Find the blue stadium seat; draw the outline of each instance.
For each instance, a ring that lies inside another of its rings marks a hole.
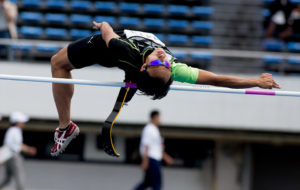
[[[193,20],[192,25],[195,29],[207,30],[211,30],[213,26],[213,23],[209,21],[194,21]]]
[[[263,9],[262,14],[264,17],[269,17],[271,14],[270,10],[268,9]]]
[[[164,9],[164,6],[160,4],[144,4],[144,11],[147,13],[163,13]]]
[[[158,33],[154,33],[155,36],[162,41],[166,40],[165,39],[165,35],[163,34]]]
[[[210,45],[212,42],[212,37],[208,36],[192,36],[192,42],[196,44]]]
[[[70,19],[73,24],[79,25],[84,24],[84,25],[91,24],[92,20],[92,17],[87,15],[84,15],[74,14],[70,16]]]
[[[187,28],[188,24],[188,21],[186,20],[172,20],[172,19],[168,21],[168,26],[172,28],[178,28],[182,29]]]
[[[288,59],[288,63],[292,65],[300,65],[300,58],[298,57],[289,57]]]
[[[208,52],[201,52],[197,53],[191,53],[191,58],[195,60],[200,60],[198,61],[202,60],[206,60],[208,61],[212,59],[212,54]]]
[[[19,0],[8,0],[11,2],[15,4],[17,4],[17,1]]]
[[[71,1],[70,4],[71,4],[71,8],[77,10],[75,9],[80,10],[86,10],[90,9],[92,4],[91,3],[90,1],[82,1],[74,0],[76,1]]]
[[[32,22],[40,22],[42,20],[43,16],[41,13],[33,12],[22,12],[20,13],[20,17],[23,21]]]
[[[70,36],[74,39],[83,38],[88,36],[92,34],[91,33],[90,30],[75,29],[71,29],[70,32]]]
[[[24,6],[28,8],[37,8],[41,6],[42,2],[42,0],[22,0],[23,7]]]
[[[155,19],[147,18],[145,19],[144,20],[144,25],[147,27],[163,27],[164,25],[164,20],[162,19]]]
[[[288,50],[292,52],[300,52],[300,43],[298,42],[289,42],[288,45]]]
[[[282,51],[284,47],[284,43],[281,41],[273,39],[267,39],[269,40],[265,40],[263,43],[263,48],[268,51]]]
[[[138,26],[140,22],[140,19],[139,18],[129,17],[120,17],[120,20],[119,21],[121,25],[126,26]]]
[[[276,0],[264,0],[265,3],[271,3],[275,1]]]
[[[212,15],[214,11],[213,12],[213,8],[209,7],[195,6],[192,8],[192,10],[194,14],[194,15],[201,16],[207,16]]]
[[[31,37],[41,37],[43,33],[43,31],[41,27],[34,27],[24,26],[22,27],[21,27],[19,31],[20,31],[20,34],[24,35],[22,36]]]
[[[189,36],[185,35],[169,34],[168,37],[168,42],[173,43],[179,43],[183,44],[188,42],[188,37]]]
[[[112,16],[97,16],[93,19],[97,22],[101,22],[105,21],[110,24],[112,25],[116,23],[116,18]]]
[[[119,7],[121,11],[128,12],[138,12],[140,8],[140,5],[137,3],[120,3]]]
[[[50,44],[39,44],[36,46],[36,50],[39,52],[46,53],[54,53],[58,51],[59,50],[59,46]]]
[[[186,59],[188,55],[187,52],[183,51],[174,51],[173,53],[174,57],[176,57],[178,59]]]
[[[291,3],[296,4],[300,4],[300,0],[290,0]]]
[[[49,13],[45,15],[45,20],[50,23],[57,24],[61,24],[66,22],[67,20],[67,16],[64,14],[57,14]]]
[[[283,59],[282,56],[269,55],[265,55],[263,59],[264,63],[269,64],[277,64],[281,63]]]
[[[47,28],[45,31],[45,33],[48,37],[53,38],[59,38],[61,39],[66,37],[67,35],[67,31],[66,29],[56,28]]]
[[[13,44],[12,46],[11,44],[12,50],[21,51],[31,51],[33,48],[34,47],[30,44]]]
[[[67,7],[67,1],[63,0],[47,0],[46,3],[46,7],[52,9],[63,9]]]
[[[169,13],[176,15],[186,15],[184,14],[188,13],[189,9],[188,6],[182,5],[169,5],[168,8]]]
[[[95,2],[94,6],[97,10],[102,11],[111,11],[115,10],[116,6],[116,3],[114,2],[101,2],[103,1],[99,2],[98,1],[96,2]]]

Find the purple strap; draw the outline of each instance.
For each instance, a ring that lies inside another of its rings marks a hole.
[[[275,96],[276,94],[276,92],[274,91],[260,90],[247,90],[246,89],[245,94],[249,94],[264,95],[271,95]]]
[[[128,87],[131,88],[137,88],[137,87],[136,83],[131,83],[125,82],[125,87],[128,88]]]

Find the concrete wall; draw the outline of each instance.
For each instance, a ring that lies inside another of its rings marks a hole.
[[[211,127],[237,129],[273,130],[278,131],[295,131],[300,132],[299,124],[300,122],[300,102],[298,98],[257,96],[225,94],[178,92],[171,91],[166,99],[154,101],[144,96],[136,95],[130,105],[125,107],[118,118],[118,122],[143,123],[147,122],[149,111],[155,108],[161,110],[162,114],[163,124],[176,126]],[[49,118],[56,119],[57,115],[52,96],[51,88],[51,84],[44,84],[23,82],[1,81],[0,82],[0,114],[7,115],[13,111],[18,110],[28,113],[31,117],[38,118]],[[75,92],[72,104],[72,118],[77,120],[94,121],[101,121],[105,120],[111,110],[118,92],[117,88],[83,86],[76,86]],[[50,76],[50,64],[42,64],[8,63],[0,62],[0,73],[9,74],[41,76]],[[95,66],[72,72],[75,79],[87,79],[103,81],[122,81],[124,73],[116,69],[108,69]],[[275,77],[284,90],[291,90],[300,91],[300,77]],[[248,77],[258,77],[256,76],[245,76]]]

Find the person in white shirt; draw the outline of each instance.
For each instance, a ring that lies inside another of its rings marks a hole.
[[[145,176],[143,180],[134,190],[143,190],[150,187],[154,190],[160,190],[162,185],[161,170],[161,161],[164,160],[168,166],[173,163],[173,159],[164,151],[164,146],[163,139],[160,134],[159,130],[160,120],[160,116],[158,111],[152,111],[150,116],[151,122],[145,126],[142,132],[140,147],[140,151],[142,158],[142,162],[141,167],[145,172]]]
[[[4,144],[3,146],[11,153],[8,155],[11,155],[4,164],[6,170],[6,174],[3,180],[0,184],[0,189],[1,189],[9,183],[12,178],[15,178],[16,184],[16,189],[19,190],[24,190],[25,186],[24,185],[24,175],[22,161],[21,152],[22,152],[29,155],[35,155],[36,153],[36,148],[23,144],[23,139],[22,130],[26,123],[29,119],[29,117],[24,114],[20,112],[15,112],[10,115],[9,121],[10,120],[11,125],[5,134],[4,140]]]

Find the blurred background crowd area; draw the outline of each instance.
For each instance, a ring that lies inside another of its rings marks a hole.
[[[116,149],[121,155],[120,159],[111,158],[103,152],[101,144],[101,126],[111,110],[119,89],[96,87],[76,87],[71,116],[81,129],[81,134],[68,148],[64,155],[54,159],[49,156],[50,148],[53,144],[53,132],[57,125],[57,117],[50,85],[0,81],[0,113],[3,117],[0,123],[0,136],[1,144],[6,129],[9,127],[8,115],[17,109],[32,117],[24,131],[24,142],[37,148],[37,155],[25,161],[29,177],[28,185],[34,189],[75,189],[79,187],[92,189],[99,184],[107,184],[103,189],[115,189],[121,186],[126,190],[134,186],[142,176],[137,168],[141,160],[138,149],[142,127],[148,122],[148,112],[154,108],[162,112],[162,122],[161,131],[165,141],[166,152],[174,158],[174,165],[166,169],[164,189],[243,190],[283,190],[299,190],[300,164],[299,100],[295,98],[273,98],[257,96],[224,95],[172,92],[162,101],[152,101],[145,97],[137,96],[123,110],[113,131]],[[133,0],[121,1],[65,0],[10,0],[17,6],[18,14],[13,20],[16,27],[2,25],[11,23],[0,18],[0,34],[0,69],[0,73],[39,76],[50,76],[50,57],[71,41],[99,32],[91,29],[93,19],[98,22],[106,21],[116,29],[126,28],[154,33],[166,44],[180,61],[196,67],[219,73],[240,75],[246,77],[256,77],[263,72],[271,72],[284,90],[300,91],[300,44],[299,37],[300,1],[296,0],[148,0],[141,1]],[[74,72],[74,78],[78,78],[105,81],[122,81],[123,73],[116,70],[96,66]],[[44,180],[54,177],[59,182],[61,177],[75,181],[71,176],[66,177],[68,169],[76,177],[76,171],[88,172],[79,180],[74,182],[75,186],[52,186]],[[39,169],[48,171],[47,176]],[[108,183],[114,177],[116,181]]]

